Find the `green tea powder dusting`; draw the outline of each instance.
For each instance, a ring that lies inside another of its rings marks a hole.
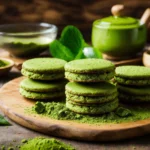
[[[64,142],[60,142],[60,141],[53,138],[49,139],[50,138],[39,137],[35,137],[37,138],[30,139],[26,141],[23,145],[21,145],[19,149],[22,150],[74,150],[76,149],[71,146],[71,145],[63,143]]]
[[[71,111],[67,108],[66,107],[65,103],[57,102],[46,102],[48,103],[40,102],[36,102],[34,106],[33,107],[29,107],[25,109],[25,112],[29,114],[38,114],[42,117],[43,116],[50,117],[48,118],[59,120],[71,120],[82,123],[86,123],[90,124],[99,125],[107,123],[116,123],[129,122],[133,122],[138,120],[142,120],[150,118],[150,108],[147,107],[147,108],[140,106],[136,106],[130,107],[123,105],[119,106],[115,111],[101,115],[93,116],[85,115],[76,113]]]

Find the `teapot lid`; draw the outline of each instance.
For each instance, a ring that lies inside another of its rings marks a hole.
[[[114,16],[111,16],[101,19],[95,21],[94,24],[96,26],[100,28],[113,29],[129,29],[136,28],[140,25],[140,21],[137,19],[131,17],[127,17],[123,16],[124,12],[124,5],[118,4],[119,5],[114,5],[111,10],[111,11],[113,15]]]
[[[94,25],[101,28],[118,29],[127,29],[136,28],[138,27],[140,23],[139,20],[136,19],[131,17],[127,17],[115,16],[111,16],[101,19],[99,19],[94,22]]]

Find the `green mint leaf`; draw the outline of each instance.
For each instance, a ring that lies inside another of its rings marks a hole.
[[[74,55],[74,56],[78,55],[79,52],[82,48],[83,50],[84,44],[84,40],[82,35],[79,29],[74,26],[68,25],[70,26],[66,26],[63,30],[61,34],[60,40],[59,41],[65,46],[69,48]]]
[[[84,47],[83,52],[83,53],[86,59],[87,58],[102,58],[102,54],[98,51],[98,49],[88,46],[89,47]]]
[[[67,61],[69,61],[73,60],[75,56],[73,54],[70,49],[65,46],[58,41],[59,40],[55,40],[51,43],[50,44],[50,52],[53,57],[63,59]]]
[[[6,121],[4,117],[0,115],[0,126],[10,125],[10,124],[7,120]]]
[[[75,58],[75,60],[78,59],[82,59],[86,58],[82,50],[82,48],[78,53]]]
[[[84,42],[84,47],[91,47],[88,43]]]

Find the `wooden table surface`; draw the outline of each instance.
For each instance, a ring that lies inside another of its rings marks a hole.
[[[77,150],[148,150],[150,149],[150,145],[149,138],[150,140],[150,135],[147,135],[140,137],[117,142],[97,142],[99,143],[90,142],[76,141],[60,138],[54,137],[64,142],[72,144]],[[0,148],[2,144],[7,146],[14,145],[14,146],[19,144],[20,142],[21,144],[21,140],[24,139],[32,138],[38,136],[51,137],[53,136],[42,135],[44,134],[39,133],[23,127],[10,120],[5,115],[5,118],[9,120],[12,124],[12,126],[0,126]],[[13,68],[7,76],[1,77],[0,78],[0,87],[7,82],[17,77],[21,76],[20,71],[15,68]],[[4,114],[0,111],[0,114]]]

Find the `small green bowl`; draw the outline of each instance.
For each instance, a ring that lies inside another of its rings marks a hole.
[[[14,62],[10,59],[4,58],[0,58],[0,76],[3,76],[9,73],[9,72],[14,65]]]
[[[22,57],[35,56],[42,52],[43,52],[47,49],[48,49],[50,43],[56,38],[57,34],[57,28],[55,25],[46,23],[24,23],[20,24],[14,24],[0,25],[0,48],[1,48],[7,51],[13,56],[18,57]]]

